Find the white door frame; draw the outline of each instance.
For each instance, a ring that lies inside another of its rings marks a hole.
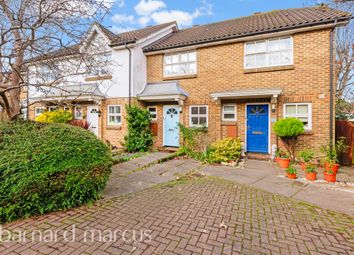
[[[93,110],[89,108],[93,107],[91,108],[97,108],[98,112],[100,108],[99,105],[87,105],[87,116],[86,118],[87,122],[89,118],[88,117],[90,113],[91,115],[91,110]],[[99,118],[98,113],[96,113],[92,114],[97,116],[97,123],[96,132],[93,132],[98,138],[99,136],[99,123],[100,119]],[[92,132],[93,131],[89,130],[90,131]]]
[[[244,148],[246,153],[247,151],[247,120],[248,122],[247,115],[247,106],[250,105],[268,105],[268,151],[269,155],[271,152],[271,121],[271,104],[269,103],[246,103],[245,106],[245,148]]]
[[[178,123],[180,123],[180,106],[178,105],[163,105],[163,115],[162,113],[163,121],[163,146],[167,146],[165,142],[165,108],[173,107],[177,108],[178,112]]]

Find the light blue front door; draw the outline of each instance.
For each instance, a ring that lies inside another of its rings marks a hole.
[[[165,106],[163,107],[164,115],[164,146],[179,147],[179,125],[178,127],[179,119],[179,107],[177,106]]]
[[[249,152],[268,153],[268,137],[269,133],[268,124],[269,122],[268,105],[247,105],[247,151]]]

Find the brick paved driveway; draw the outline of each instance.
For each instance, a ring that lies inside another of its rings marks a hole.
[[[196,177],[187,181],[181,181],[162,185],[129,195],[100,202],[91,208],[82,208],[21,221],[2,226],[2,230],[26,230],[34,236],[32,230],[57,230],[58,238],[57,242],[3,242],[0,246],[0,254],[114,254],[280,254],[353,254],[353,244],[351,244],[353,232],[353,218],[301,203],[282,196],[277,196],[257,189],[210,177]],[[126,238],[100,240],[100,234],[106,237],[114,230]],[[66,229],[75,232],[75,241],[71,242],[74,235],[68,235],[65,242],[63,233]],[[97,230],[94,235],[84,241],[84,237],[88,230]],[[133,238],[133,229],[137,235]],[[130,230],[124,233],[117,231]]]

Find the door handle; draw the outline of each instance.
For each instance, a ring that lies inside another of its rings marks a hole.
[[[174,131],[174,129],[169,129],[169,131]]]

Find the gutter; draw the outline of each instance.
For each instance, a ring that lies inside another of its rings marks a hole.
[[[128,104],[130,107],[131,105],[131,72],[132,70],[131,65],[132,53],[131,49],[127,46],[127,43],[125,43],[124,46],[129,52],[129,80],[128,84],[129,83]]]

